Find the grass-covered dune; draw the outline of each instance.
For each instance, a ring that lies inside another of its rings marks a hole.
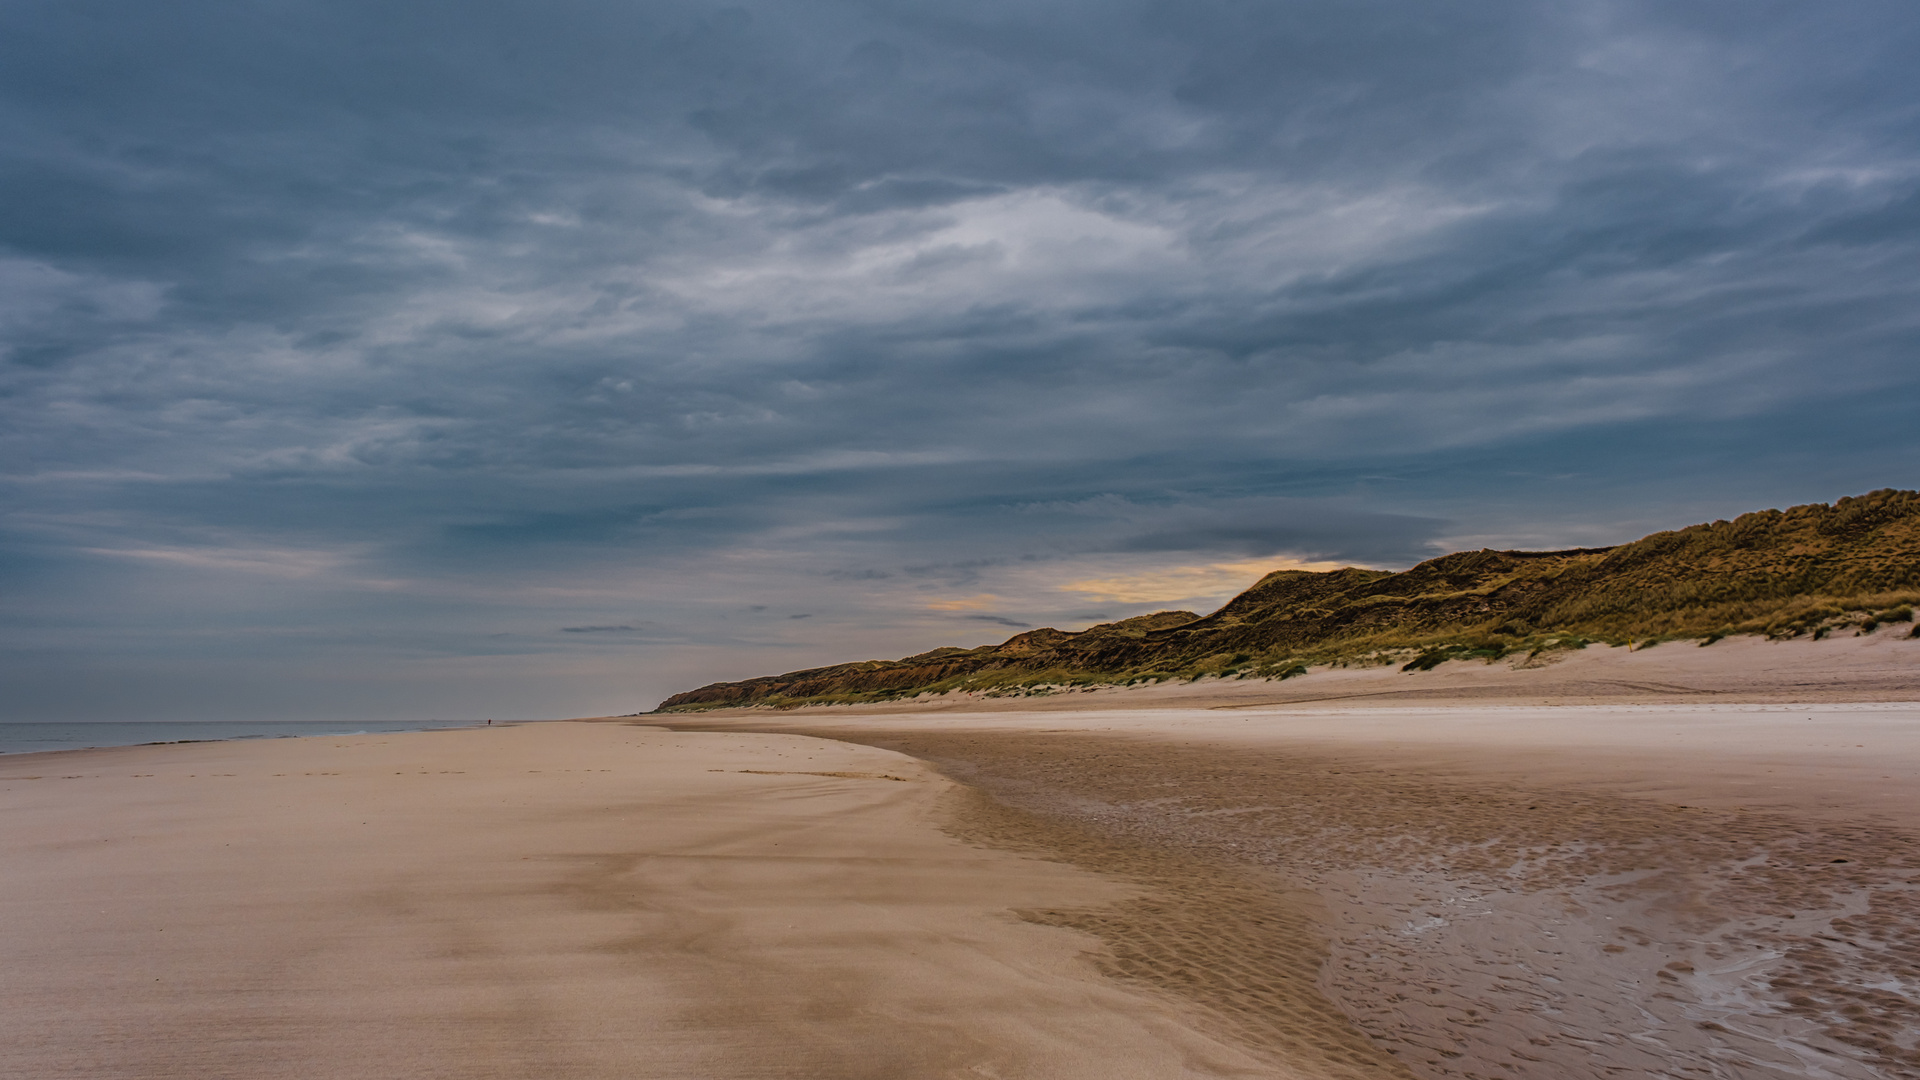
[[[961,689],[1013,692],[1047,686],[1109,684],[1221,675],[1286,677],[1319,662],[1399,663],[1414,670],[1452,659],[1581,647],[1591,642],[1644,644],[1681,638],[1709,642],[1728,635],[1820,636],[1839,626],[1912,621],[1912,605],[1920,600],[1920,492],[1887,489],[1835,502],[1764,511],[1650,536],[1619,547],[1542,552],[1480,550],[1450,554],[1399,572],[1349,568],[1329,572],[1281,571],[1266,576],[1211,615],[1167,611],[1070,633],[1047,628],[1024,632],[997,646],[939,649],[894,661],[865,661],[703,687],[668,698],[661,712],[735,706],[874,701]]]

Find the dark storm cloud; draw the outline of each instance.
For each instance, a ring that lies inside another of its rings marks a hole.
[[[290,2],[32,0],[0,13],[0,569],[14,644],[65,672],[236,647],[316,662],[376,638],[440,657],[541,649],[596,642],[885,653],[932,589],[988,589],[1094,559],[1296,557],[1404,565],[1453,542],[1605,542],[1647,527],[1914,480],[1903,422],[1919,406],[1920,19],[1906,3],[1420,2],[926,3]],[[641,655],[651,696],[766,654]],[[815,613],[801,636],[752,644],[722,623],[753,604]],[[642,610],[661,635],[615,632]]]
[[[1147,552],[1225,552],[1248,556],[1267,556],[1284,553],[1313,557],[1340,556],[1366,562],[1400,562],[1427,551],[1446,523],[1410,515],[1382,513],[1334,503],[1268,498],[1252,498],[1210,504],[1158,506],[1151,515],[1130,516],[1138,532],[1122,537],[1115,546],[1117,550]]]

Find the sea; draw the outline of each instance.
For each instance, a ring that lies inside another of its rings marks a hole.
[[[0,722],[0,755],[89,748],[154,744],[301,737],[361,735],[481,727],[486,721],[423,721],[219,721],[181,722],[162,721],[102,722]]]

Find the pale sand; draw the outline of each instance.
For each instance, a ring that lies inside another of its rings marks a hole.
[[[1458,664],[1415,676],[1382,669],[1027,699],[945,699],[903,707],[737,712],[415,735],[135,748],[1,758],[0,1075],[30,1077],[1526,1077],[1891,1077],[1920,1075],[1920,692],[1920,644],[1886,634],[1841,641],[1587,650],[1540,669]]]
[[[1147,897],[1053,919],[1101,935],[1110,976],[1184,996],[1212,1013],[1217,1030],[1330,1070],[1343,1064],[1315,1051],[1329,1019],[1305,1005],[1315,989],[1368,1041],[1417,1077],[1895,1077],[1920,1073],[1920,703],[1878,700],[1915,681],[1920,643],[1885,634],[1836,642],[1671,644],[1643,653],[1594,649],[1539,670],[1455,664],[1423,676],[1382,669],[1326,672],[1277,684],[1221,683],[1035,698],[931,701],[903,708],[760,710],[659,719],[669,724],[802,731],[904,750],[994,794],[1009,810],[997,834],[1143,883]],[[1252,983],[1237,963],[1250,956],[1270,978]]]
[[[1058,1077],[1305,1076],[1207,1030],[1202,1009],[1176,996],[1103,978],[1085,955],[1095,937],[1018,918],[1014,909],[1099,909],[1138,890],[1063,864],[962,843],[939,828],[954,806],[954,785],[893,752],[792,736],[685,734],[611,725],[546,724],[452,732],[130,748],[0,757],[0,1076],[28,1078],[817,1077]]]

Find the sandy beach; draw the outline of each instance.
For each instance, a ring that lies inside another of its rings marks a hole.
[[[688,734],[607,725],[546,724],[452,732],[78,751],[0,758],[5,877],[0,878],[0,1075],[11,1077],[1131,1077],[1276,1075],[1268,1060],[1196,1027],[1197,1008],[1103,978],[1086,958],[1087,934],[1020,919],[1014,909],[1101,907],[1137,892],[1130,885],[1050,861],[961,843],[938,827],[953,785],[898,754],[802,737]]]
[[[128,748],[4,757],[0,1076],[767,1077],[1898,1077],[1920,1070],[1920,694],[1910,694],[1920,643],[1885,635],[1845,641],[1588,651],[1536,669],[1449,664],[1433,672],[1329,671],[1295,679],[847,709],[755,710],[412,734]]]

